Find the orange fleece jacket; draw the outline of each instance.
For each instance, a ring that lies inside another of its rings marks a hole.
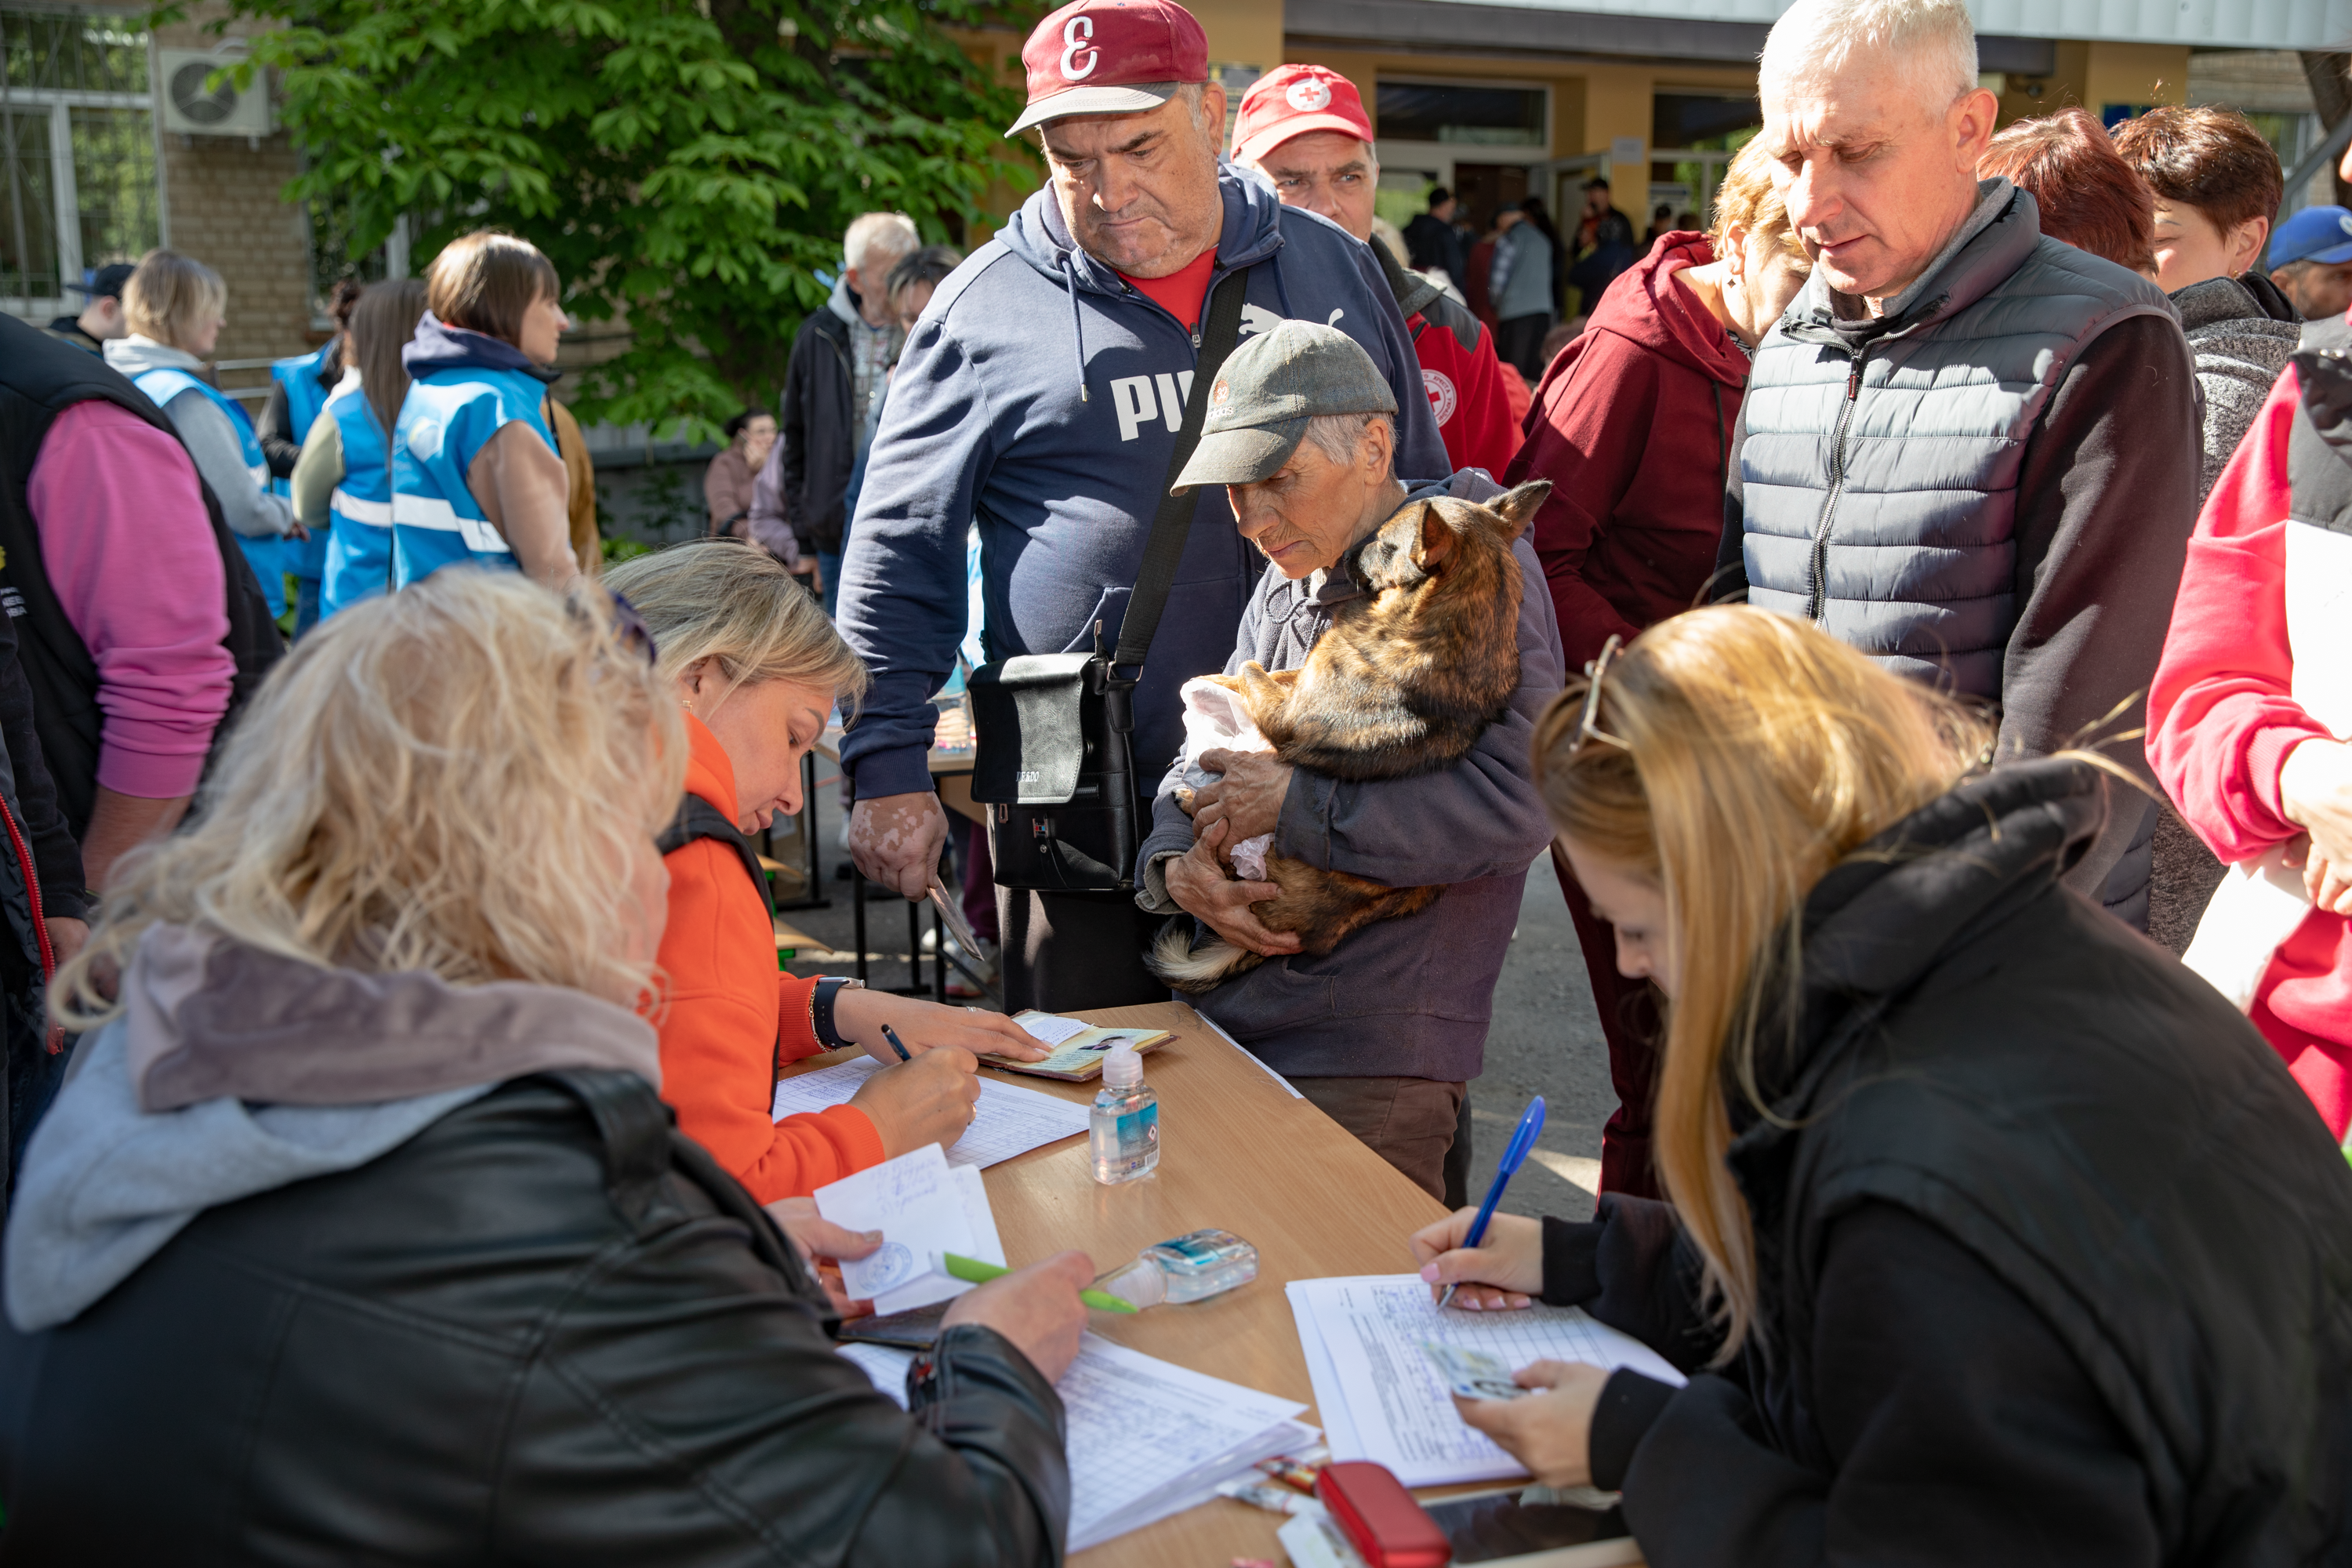
[[[817,981],[779,973],[771,917],[735,851],[719,841],[698,838],[668,855],[668,923],[657,956],[667,978],[667,1010],[658,1027],[663,1099],[675,1109],[681,1131],[700,1143],[762,1204],[799,1195],[881,1162],[886,1154],[877,1131],[866,1114],[847,1105],[772,1121],[774,1079],[781,1066],[821,1051],[810,1020],[810,998]],[[687,789],[735,817],[736,788],[730,758],[713,733],[690,712],[684,717],[691,745]]]

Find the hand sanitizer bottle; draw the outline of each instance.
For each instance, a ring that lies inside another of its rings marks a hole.
[[[1104,1184],[1116,1184],[1150,1175],[1156,1168],[1160,1149],[1157,1094],[1142,1082],[1141,1058],[1130,1046],[1117,1046],[1105,1057],[1101,1087],[1091,1107],[1089,1135],[1094,1179]]]
[[[1209,1227],[1145,1248],[1136,1259],[1105,1279],[1099,1288],[1140,1308],[1194,1302],[1247,1284],[1257,1278],[1259,1260],[1255,1246],[1229,1231]]]

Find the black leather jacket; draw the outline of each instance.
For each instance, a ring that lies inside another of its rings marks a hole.
[[[110,1295],[67,1325],[28,1337],[0,1327],[0,1559],[11,1563],[424,1563],[919,1565],[1059,1563],[1069,1503],[1061,1403],[1027,1358],[991,1330],[960,1326],[940,1342],[935,1376],[917,1380],[910,1420],[831,1347],[823,1295],[778,1229],[633,1074],[576,1071],[516,1080],[452,1113],[379,1161],[205,1212]]]

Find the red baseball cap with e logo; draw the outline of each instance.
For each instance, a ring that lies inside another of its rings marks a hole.
[[[1046,16],[1033,31],[1023,49],[1028,95],[1026,109],[1005,133],[1009,136],[1052,120],[1076,115],[1136,113],[1159,108],[1183,84],[1205,82],[1208,74],[1206,37],[1196,19],[1174,0],[1077,0]]]

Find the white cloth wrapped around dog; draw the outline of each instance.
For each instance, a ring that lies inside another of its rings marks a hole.
[[[1181,761],[1183,786],[1197,790],[1220,782],[1222,776],[1201,766],[1200,757],[1208,751],[1269,752],[1273,750],[1250,718],[1240,694],[1206,677],[1187,680],[1180,689],[1185,736]],[[1275,836],[1265,833],[1229,846],[1227,851],[1235,871],[1244,880],[1263,881],[1266,877],[1265,858]]]

